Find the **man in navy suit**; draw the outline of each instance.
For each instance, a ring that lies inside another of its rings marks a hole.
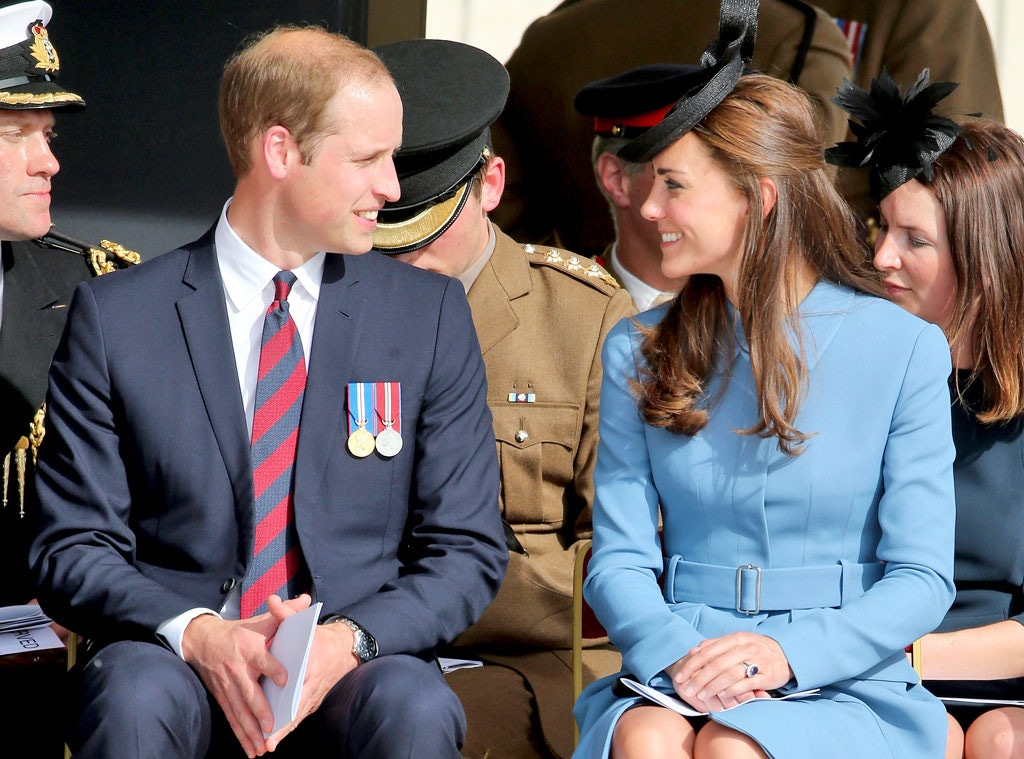
[[[196,243],[77,289],[50,377],[48,430],[38,461],[42,520],[30,554],[44,610],[90,640],[73,696],[77,711],[67,739],[75,757],[253,757],[274,750],[287,756],[457,757],[466,725],[459,702],[445,684],[432,652],[477,620],[498,589],[508,559],[496,504],[498,473],[481,354],[461,283],[369,253],[378,210],[400,194],[392,158],[402,139],[402,104],[390,76],[375,54],[344,38],[319,29],[279,29],[253,41],[227,63],[221,87],[221,126],[238,184],[215,227]],[[294,457],[292,499],[304,594],[267,598],[268,611],[241,618],[240,590],[253,562],[255,495],[250,450],[264,314],[278,302],[273,280],[284,269],[296,279],[286,299],[303,351],[307,374]],[[276,725],[258,682],[262,676],[283,684],[286,671],[266,650],[281,621],[311,604],[323,603],[295,721]]]

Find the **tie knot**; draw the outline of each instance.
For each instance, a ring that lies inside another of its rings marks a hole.
[[[296,275],[290,271],[281,271],[274,276],[273,280],[275,287],[275,299],[282,302],[286,301],[290,293],[290,291],[296,280]]]

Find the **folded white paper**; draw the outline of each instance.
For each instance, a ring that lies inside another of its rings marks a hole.
[[[63,643],[50,626],[27,628],[0,633],[0,656],[19,653],[29,653],[46,649],[63,648]]]
[[[708,712],[698,711],[678,697],[667,694],[629,678],[621,677],[620,682],[647,699],[687,717],[707,716]],[[821,689],[811,689],[777,696],[756,698],[752,700],[785,700],[801,698],[819,693]],[[741,703],[728,709],[736,708],[745,704]]]
[[[306,609],[287,617],[280,625],[270,645],[269,653],[287,669],[287,682],[282,688],[266,677],[261,678],[261,686],[272,710],[273,726],[270,734],[279,730],[294,720],[298,712],[308,657],[322,604],[318,602]]]
[[[0,632],[49,626],[52,622],[41,610],[37,604],[25,604],[0,607]]]
[[[471,660],[443,657],[439,657],[438,661],[443,673],[447,674],[456,670],[483,667],[483,662],[478,660]]]
[[[1009,706],[1024,707],[1024,700],[1006,699],[972,698],[964,697],[940,697],[941,701],[946,704],[956,705],[977,706]]]

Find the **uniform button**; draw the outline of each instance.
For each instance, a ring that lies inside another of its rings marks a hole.
[[[236,582],[235,578],[230,578],[225,580],[221,587],[222,593],[229,593],[235,586]]]
[[[526,431],[521,429],[515,435],[515,439],[518,443],[522,443],[526,441],[529,436]]]

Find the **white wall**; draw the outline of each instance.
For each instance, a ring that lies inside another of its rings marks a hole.
[[[507,60],[517,45],[522,32],[532,20],[547,13],[558,4],[561,0],[428,0],[426,34],[428,38],[450,39],[471,44],[487,51],[503,62]]]
[[[1024,67],[1024,50],[1020,43],[1021,35],[1024,30],[1024,4],[1018,0],[979,0],[979,5],[984,13],[995,48],[1006,122],[1011,127],[1017,131],[1024,133],[1024,84],[1019,75]]]
[[[505,61],[515,48],[523,30],[535,18],[546,13],[558,4],[559,0],[429,0],[426,30],[427,37],[458,40],[474,45],[488,51],[499,60]],[[1024,78],[1013,75],[1024,70],[1024,45],[1019,44],[1024,34],[1024,3],[1020,0],[978,0],[992,35],[998,63],[1006,122],[1015,129],[1024,133]],[[552,50],[552,65],[557,65],[558,51]]]

